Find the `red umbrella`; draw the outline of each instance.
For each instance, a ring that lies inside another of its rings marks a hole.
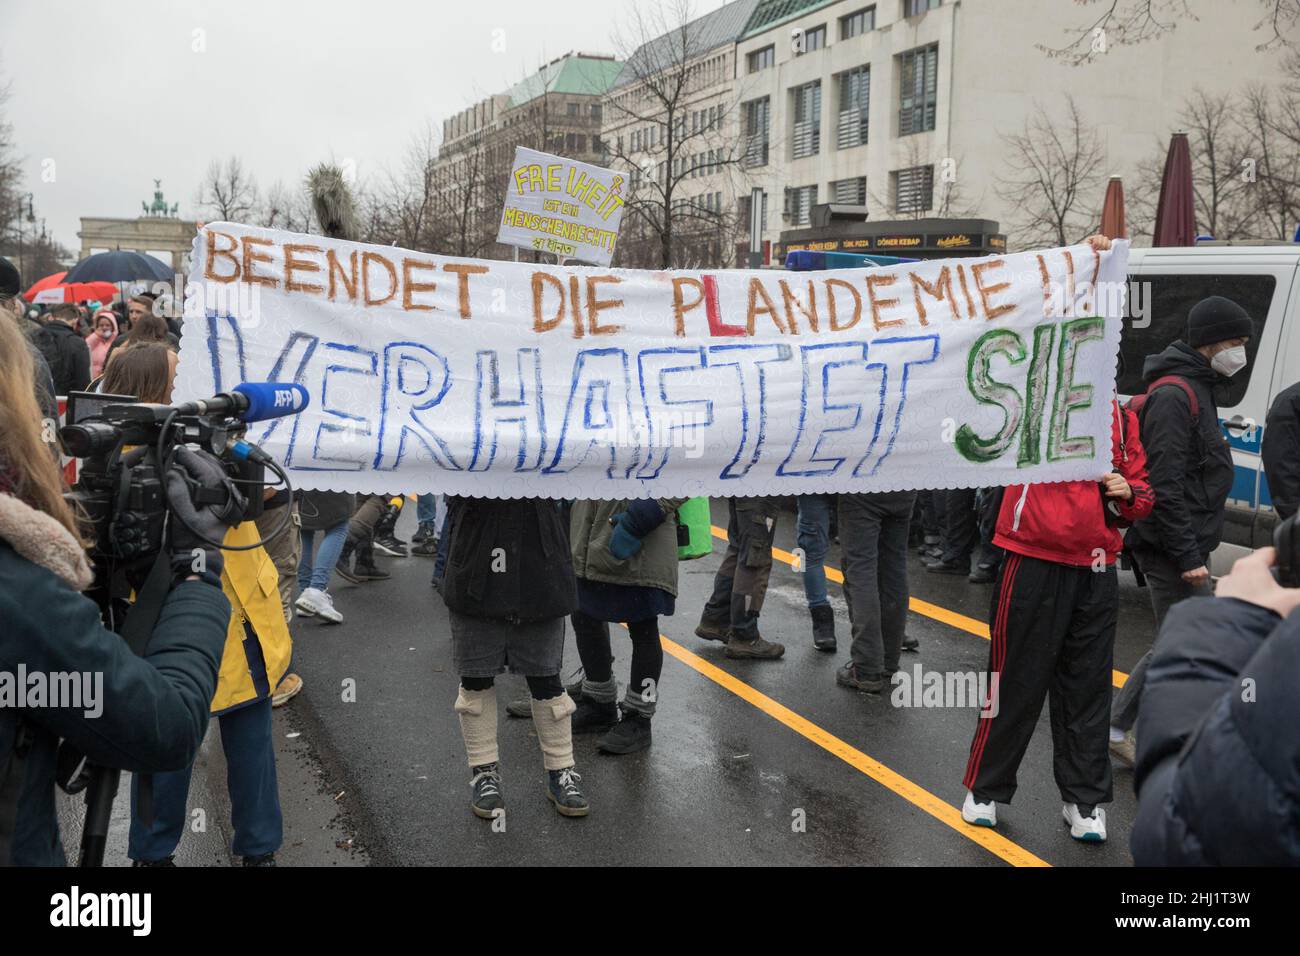
[[[1158,247],[1191,246],[1195,244],[1196,233],[1195,224],[1192,171],[1188,135],[1185,131],[1173,134],[1164,168],[1153,236],[1153,245]]]
[[[1101,216],[1100,232],[1109,238],[1114,239],[1128,238],[1126,222],[1124,193],[1121,177],[1116,175],[1110,177],[1104,198]]]
[[[62,281],[68,272],[64,271],[47,276],[31,286],[23,297],[26,301],[48,304],[63,302],[76,302],[94,300],[105,302],[110,301],[117,291],[112,282],[90,282],[66,284]]]

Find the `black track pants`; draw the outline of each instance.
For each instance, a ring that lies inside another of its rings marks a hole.
[[[963,783],[982,800],[1010,801],[1016,790],[1016,774],[1040,716],[1045,695],[1050,697],[1054,776],[1064,802],[1092,805],[1112,800],[1112,777],[1107,745],[1118,593],[1117,574],[1113,564],[1101,571],[1049,562],[1008,552],[999,573],[990,616],[991,640],[988,687],[996,687],[996,714],[979,718]]]

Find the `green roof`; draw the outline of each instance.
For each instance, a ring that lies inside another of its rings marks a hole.
[[[569,55],[553,62],[518,83],[508,91],[509,105],[513,108],[527,103],[547,93],[586,95],[603,95],[610,87],[622,69],[622,64],[615,59],[576,55]]]
[[[772,28],[780,23],[836,2],[836,0],[762,0],[750,18],[741,37],[743,39]]]

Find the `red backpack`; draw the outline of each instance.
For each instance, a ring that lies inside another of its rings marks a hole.
[[[1151,382],[1144,393],[1131,397],[1127,404],[1128,408],[1132,410],[1138,418],[1140,425],[1142,412],[1148,398],[1157,388],[1168,385],[1175,385],[1181,388],[1187,397],[1190,407],[1191,420],[1194,426],[1199,420],[1199,402],[1194,390],[1183,376],[1170,374],[1159,378]]]
[[[1129,400],[1126,407],[1134,412],[1139,424],[1139,434],[1141,434],[1142,414],[1147,400],[1157,388],[1173,385],[1182,389],[1188,400],[1190,408],[1190,424],[1194,441],[1199,445],[1201,441],[1199,427],[1199,402],[1194,390],[1184,377],[1171,374],[1159,378],[1151,382],[1144,393],[1132,396]],[[1121,433],[1121,448],[1123,448],[1124,437]]]

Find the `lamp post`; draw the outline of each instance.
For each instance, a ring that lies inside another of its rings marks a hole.
[[[18,208],[18,269],[21,276],[24,272],[23,231],[24,214],[22,209],[23,198],[25,198],[27,206],[26,220],[31,223],[35,222],[33,203],[33,194],[29,192],[24,197],[20,197]]]

